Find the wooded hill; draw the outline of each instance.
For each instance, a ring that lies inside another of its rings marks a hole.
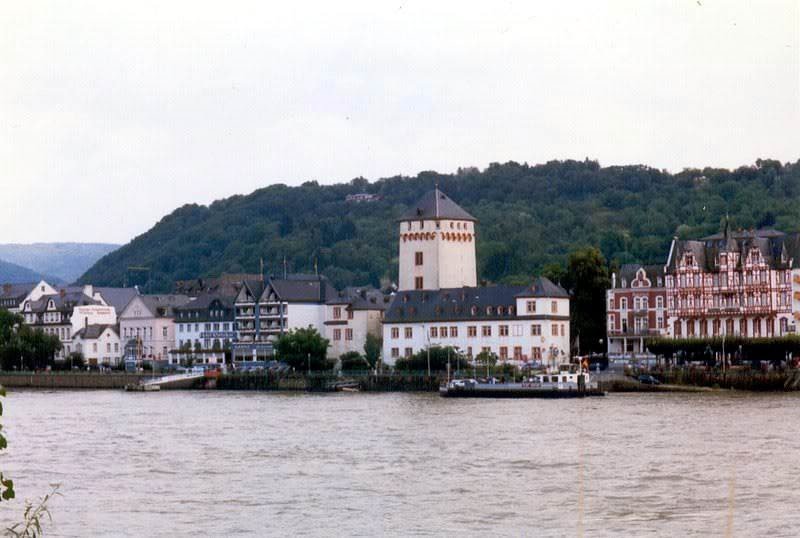
[[[295,188],[278,184],[215,202],[209,206],[185,205],[162,219],[151,230],[99,260],[80,280],[100,285],[123,285],[128,266],[150,267],[151,291],[168,291],[174,280],[217,275],[223,272],[258,273],[262,257],[268,274],[282,274],[284,257],[290,272],[312,272],[315,265],[337,285],[397,282],[397,224],[394,220],[438,181],[444,192],[479,219],[477,248],[480,278],[493,282],[522,283],[549,264],[564,264],[571,249],[594,244],[611,263],[640,262],[663,263],[673,236],[697,237],[717,232],[728,213],[733,227],[749,228],[768,226],[787,231],[797,231],[800,221],[800,161],[790,164],[765,159],[732,171],[708,168],[687,170],[674,174],[640,165],[602,167],[595,161],[554,161],[534,166],[513,162],[493,164],[483,171],[473,168],[460,169],[454,174],[423,172],[414,177],[393,177],[370,182],[360,177],[348,183],[324,186],[312,181]],[[376,202],[347,202],[347,194],[368,193],[380,196]],[[127,282],[144,284],[146,273],[129,274]]]

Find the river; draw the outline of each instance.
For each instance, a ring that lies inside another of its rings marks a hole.
[[[50,483],[61,483],[61,495],[50,503],[53,519],[45,528],[51,536],[412,536],[416,535],[503,536],[796,536],[800,530],[800,489],[796,475],[800,458],[800,394],[618,394],[583,400],[455,400],[410,393],[312,394],[180,391],[129,394],[122,391],[14,391],[3,401],[9,448],[0,458],[0,468],[15,480],[18,498],[33,498],[46,492]],[[2,521],[19,520],[21,501],[0,505]]]

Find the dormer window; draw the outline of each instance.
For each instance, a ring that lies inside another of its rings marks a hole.
[[[487,315],[491,315],[493,314],[494,310],[492,306],[487,306],[486,309],[486,313]]]
[[[477,306],[472,306],[470,311],[473,316],[477,315],[478,311],[478,310]]]
[[[498,309],[498,315],[504,315],[505,311],[505,310],[503,306],[499,306]]]

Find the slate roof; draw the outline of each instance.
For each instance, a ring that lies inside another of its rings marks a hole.
[[[190,302],[191,298],[184,295],[169,294],[167,295],[141,295],[140,298],[145,305],[155,317],[174,317],[174,309]]]
[[[618,272],[618,278],[616,279],[615,288],[622,289],[622,282],[624,278],[626,288],[631,288],[631,282],[635,280],[638,272],[640,268],[644,268],[646,277],[651,281],[651,288],[658,288],[658,277],[662,278],[662,287],[664,287],[664,278],[663,265],[654,265],[656,264],[645,265],[634,263],[632,264],[623,264]]]
[[[453,288],[437,290],[413,290],[397,292],[385,314],[384,323],[404,323],[484,320],[521,319],[533,319],[554,317],[544,314],[532,315],[516,312],[516,298],[521,297],[544,297],[563,298],[568,296],[565,291],[548,280],[552,286],[541,287],[539,292],[529,286],[510,286],[502,285],[494,286]]]
[[[462,208],[437,188],[424,194],[399,220],[402,221],[428,219],[446,219],[475,221],[478,220]]]
[[[179,280],[174,282],[174,293],[192,296],[199,296],[205,293],[210,293],[220,295],[226,295],[235,297],[245,281],[257,281],[261,279],[260,275],[256,274],[229,274],[225,273],[218,277],[208,278],[200,278],[185,280]]]
[[[545,277],[535,277],[531,285],[526,288],[523,292],[517,294],[517,297],[535,297],[558,298],[568,298],[569,296],[565,289]]]
[[[115,334],[119,335],[119,331],[116,325],[104,324],[92,324],[79,330],[74,336],[74,338],[80,338],[84,340],[98,339],[106,329],[112,329]]]
[[[107,304],[114,307],[117,313],[121,313],[131,300],[139,294],[138,290],[134,288],[97,287],[93,289],[100,294],[100,295]]]
[[[57,294],[45,295],[41,297],[38,301],[32,301],[30,306],[31,311],[39,313],[47,311],[48,301],[53,300],[56,311],[71,312],[76,306],[97,305],[101,305],[102,303],[90,297],[83,293],[83,287],[77,288],[66,288]]]
[[[0,288],[0,299],[16,299],[18,303],[27,296],[39,283],[16,283],[14,284],[3,284]]]
[[[725,252],[740,252],[739,264],[743,263],[747,253],[754,248],[758,249],[761,255],[772,269],[785,269],[793,266],[793,261],[800,261],[800,234],[787,234],[771,229],[736,231],[737,232],[726,231],[697,240],[675,240],[671,254],[666,265],[668,271],[673,272],[677,267],[679,260],[688,252],[692,254],[700,268],[707,272],[714,272],[718,271],[717,260],[719,254]]]
[[[327,278],[321,275],[294,274],[282,279],[274,278],[270,278],[268,284],[277,294],[281,300],[289,302],[324,303],[331,297],[336,296],[337,290],[332,286]]]
[[[347,287],[340,291],[333,297],[327,300],[327,304],[336,305],[348,305],[351,310],[387,310],[392,297],[371,286],[364,286],[362,287]]]

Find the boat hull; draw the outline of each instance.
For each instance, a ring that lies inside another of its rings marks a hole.
[[[573,398],[577,398],[605,396],[605,392],[598,389],[587,389],[582,391],[573,389],[560,389],[525,387],[512,387],[499,385],[490,387],[456,387],[440,388],[440,396],[451,398]]]

